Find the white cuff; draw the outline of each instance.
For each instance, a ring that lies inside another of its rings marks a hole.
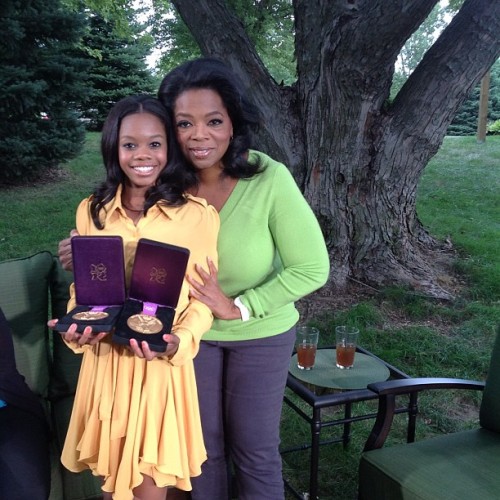
[[[244,305],[240,299],[240,297],[238,297],[234,299],[234,305],[240,310],[241,318],[242,321],[248,321],[250,318],[250,313],[248,308]]]

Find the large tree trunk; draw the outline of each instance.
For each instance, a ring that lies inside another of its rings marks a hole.
[[[425,232],[418,220],[415,205],[417,188],[423,169],[440,146],[456,110],[473,87],[498,57],[500,52],[500,2],[488,0],[466,0],[460,11],[428,52],[392,104],[387,102],[396,59],[401,48],[439,0],[294,0],[298,81],[294,87],[278,86],[270,76],[256,53],[240,22],[227,7],[225,0],[200,0],[194,10],[190,0],[172,0],[175,7],[192,32],[204,53],[222,57],[247,81],[264,117],[265,130],[258,146],[288,165],[318,217],[331,252],[332,266],[331,281],[341,287],[350,277],[371,284],[405,283],[438,297],[447,298],[451,295],[441,287],[429,253],[438,243]]]

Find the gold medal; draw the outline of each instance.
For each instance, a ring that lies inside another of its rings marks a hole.
[[[154,316],[149,315],[145,314],[137,314],[128,318],[127,325],[134,331],[144,334],[153,334],[161,332],[163,325],[159,319]]]
[[[103,311],[82,311],[84,312],[79,312],[73,315],[72,318],[76,320],[93,321],[102,319],[108,317],[109,314]]]

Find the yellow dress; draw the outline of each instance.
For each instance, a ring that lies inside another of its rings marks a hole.
[[[198,351],[200,338],[211,326],[212,314],[204,304],[188,297],[189,285],[184,281],[172,329],[180,339],[179,350],[171,359],[157,358],[149,362],[135,356],[124,346],[112,343],[110,338],[106,338],[97,345],[78,348],[68,343],[74,351],[84,353],[71,418],[61,459],[64,466],[75,473],[90,467],[93,474],[104,477],[103,491],[114,492],[113,498],[120,500],[133,500],[132,489],[142,483],[142,473],[151,476],[159,487],[171,485],[183,490],[191,490],[190,477],[201,474],[201,465],[206,459],[206,451],[203,442],[194,371],[192,360]],[[77,229],[81,235],[121,235],[124,242],[127,281],[130,277],[137,241],[142,237],[189,248],[190,252],[187,273],[200,279],[194,267],[195,262],[207,269],[207,256],[217,263],[216,245],[219,223],[217,212],[203,200],[188,196],[188,203],[180,207],[163,207],[156,204],[135,227],[121,206],[120,190],[115,199],[107,205],[104,230],[100,231],[93,225],[89,213],[90,199],[83,200],[77,211]],[[74,306],[74,288],[72,284],[69,309]]]

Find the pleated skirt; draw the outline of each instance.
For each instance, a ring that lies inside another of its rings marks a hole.
[[[201,465],[206,459],[206,452],[203,441],[193,363],[189,362],[180,367],[171,365],[166,359],[156,359],[149,362],[134,355],[125,347],[104,340],[95,346],[89,346],[84,353],[73,409],[61,459],[64,466],[75,473],[88,468],[96,475],[104,478],[103,491],[114,492],[113,498],[119,500],[133,500],[132,489],[142,483],[142,474],[151,476],[158,487],[173,486],[183,490],[191,490],[190,477],[201,474]]]

